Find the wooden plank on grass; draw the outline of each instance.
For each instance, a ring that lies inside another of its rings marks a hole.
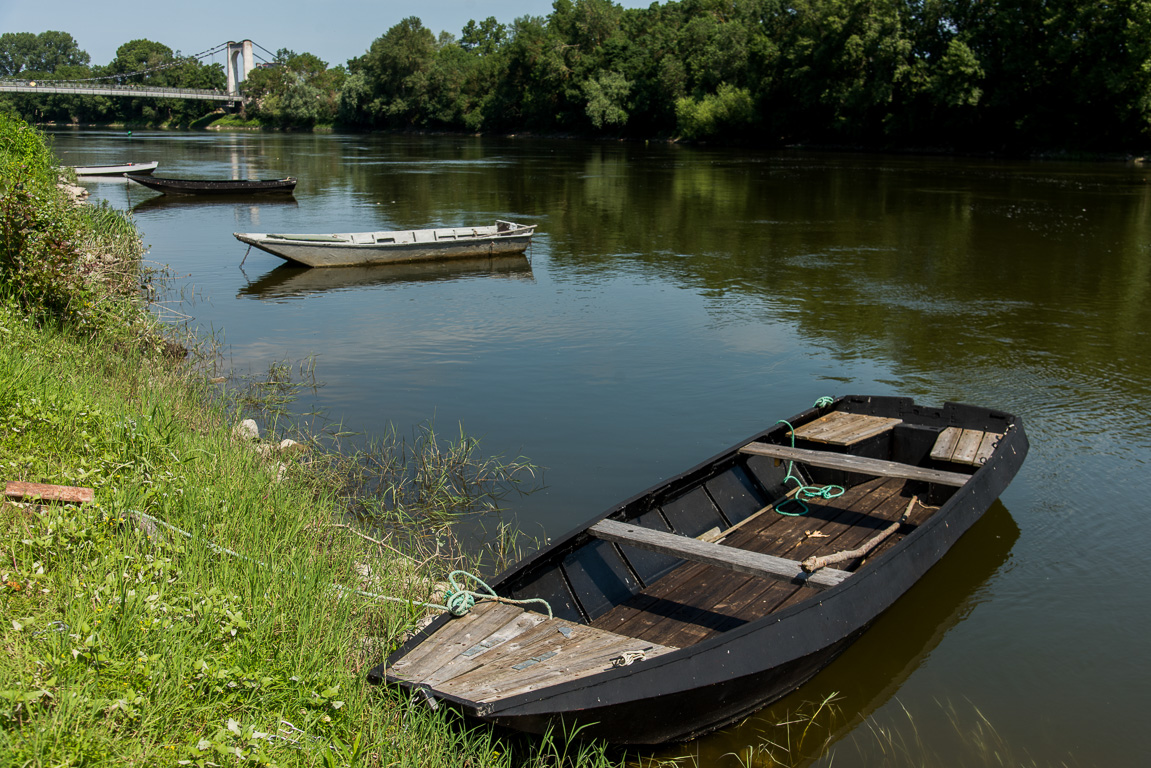
[[[6,483],[4,496],[15,501],[54,501],[83,504],[94,501],[94,490],[89,488],[14,481]]]

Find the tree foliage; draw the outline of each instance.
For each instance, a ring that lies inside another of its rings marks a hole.
[[[253,72],[243,87],[255,100],[249,112],[266,124],[287,128],[334,124],[349,128],[561,133],[776,143],[802,142],[874,147],[949,147],[957,149],[1076,149],[1141,151],[1151,138],[1151,0],[674,0],[626,10],[611,0],[555,0],[547,17],[524,16],[506,24],[493,17],[469,21],[457,36],[428,29],[412,15],[387,30],[346,67],[331,68],[312,55],[281,51],[275,66]],[[165,45],[142,39],[124,44],[108,67],[87,67],[87,56],[65,32],[0,34],[0,74],[43,72],[45,77],[115,76],[126,82],[223,88],[222,69],[182,60]],[[204,107],[142,100],[127,105],[107,99],[9,96],[1,99],[17,112],[42,119],[142,119],[154,122],[180,122]]]
[[[64,67],[85,66],[89,63],[89,55],[80,49],[77,43],[69,33],[57,31],[48,31],[38,34],[26,32],[0,34],[0,76],[11,77],[25,73],[52,74]]]
[[[684,0],[625,10],[610,0],[555,0],[547,18],[523,17],[506,26],[491,18],[466,24],[458,41],[437,39],[413,16],[386,32],[354,66],[340,96],[342,116],[351,124],[367,127],[438,127],[467,130],[568,132],[771,142],[817,142],[875,146],[943,146],[985,148],[1137,147],[1151,139],[1151,0],[1113,0],[1103,4],[1077,0]]]

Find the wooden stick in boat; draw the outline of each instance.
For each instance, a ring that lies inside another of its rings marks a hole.
[[[843,551],[820,557],[812,556],[802,561],[801,566],[809,573],[826,566],[865,556],[876,547],[895,532],[909,517],[918,499],[917,495],[912,497],[901,517],[885,529],[856,549]]]

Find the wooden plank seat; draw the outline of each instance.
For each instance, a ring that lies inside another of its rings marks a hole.
[[[925,468],[883,460],[808,449],[802,449],[760,442],[753,442],[741,447],[739,452],[783,460],[788,460],[829,469],[836,469],[873,476],[899,478],[959,487],[965,484],[971,475]]]
[[[838,411],[834,411],[793,429],[794,437],[832,445],[849,446],[892,429],[897,424],[902,423],[900,418],[882,417]]]
[[[431,692],[476,702],[491,702],[559,682],[595,674],[611,668],[628,655],[650,658],[677,649],[673,647],[635,639],[593,627],[524,610],[520,607],[482,600],[465,616],[453,619],[436,634],[441,642],[424,644],[400,659],[386,671],[390,677],[428,688]]]
[[[589,528],[588,532],[598,538],[674,556],[686,560],[703,563],[758,577],[762,577],[826,589],[835,586],[852,574],[834,569],[823,569],[814,573],[807,573],[797,561],[686,537],[675,534],[611,520],[602,520]]]
[[[1003,437],[1002,433],[987,432],[979,430],[950,427],[941,432],[932,449],[931,454],[932,459],[976,466],[984,464],[991,456],[999,439]]]

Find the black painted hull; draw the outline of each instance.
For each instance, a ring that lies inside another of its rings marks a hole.
[[[924,523],[845,581],[813,597],[700,642],[634,665],[617,668],[488,703],[440,697],[471,716],[526,732],[541,733],[550,728],[581,726],[580,737],[598,737],[618,744],[649,745],[689,739],[739,720],[791,692],[826,666],[931,568],[982,515],[1016,475],[1029,446],[1020,419],[986,409],[950,404],[938,409],[919,407],[906,398],[842,398],[835,406],[879,416],[899,416],[926,429],[955,426],[983,429],[1008,425],[993,454]],[[588,541],[586,530],[604,517],[634,517],[634,510],[703,482],[733,461],[737,446],[654,488],[645,491],[563,537],[492,582],[498,594],[514,597],[544,596],[564,611],[564,595],[529,594],[547,581],[540,578]],[[371,680],[382,681],[389,666],[426,640],[450,619],[442,616],[371,673]],[[796,424],[814,414],[814,409],[789,420]],[[759,440],[777,430],[773,428],[750,439]],[[387,677],[388,681],[405,686],[405,681]]]
[[[233,196],[263,194],[292,194],[297,180],[291,177],[271,180],[204,180],[128,176],[131,180],[150,189],[166,194],[196,196]]]

